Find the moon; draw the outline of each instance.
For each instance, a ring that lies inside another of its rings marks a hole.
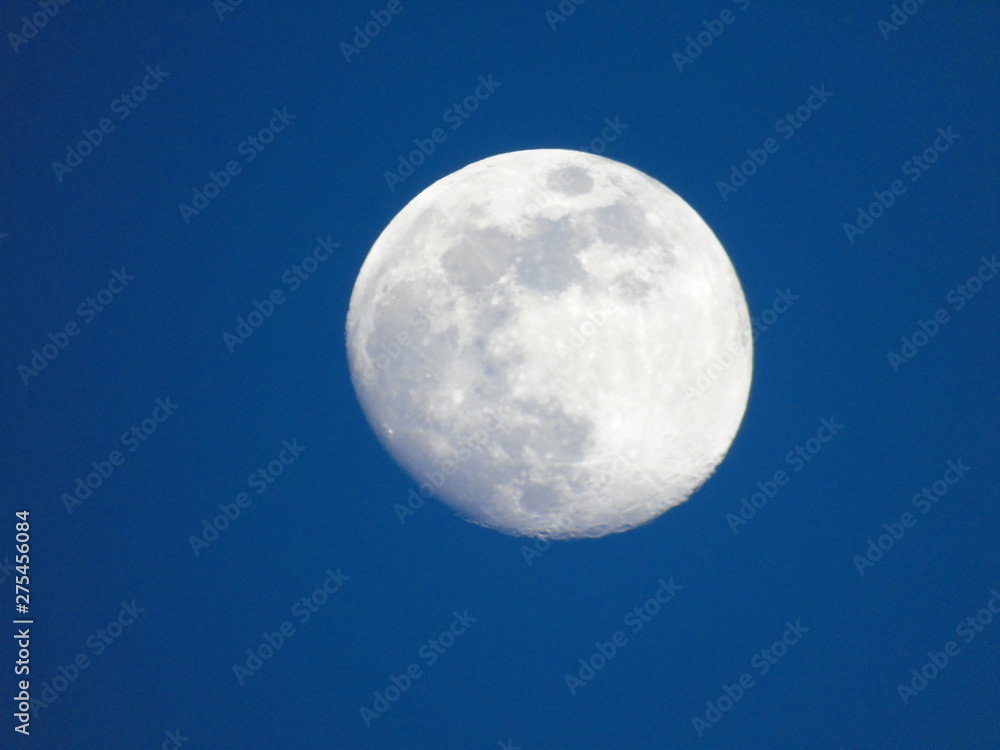
[[[746,409],[752,372],[752,337],[747,305],[740,282],[724,248],[695,210],[662,183],[629,166],[594,154],[546,148],[505,153],[477,161],[431,184],[399,211],[374,243],[356,278],[346,322],[346,344],[352,382],[368,422],[389,453],[415,481],[409,501],[434,495],[469,521],[513,535],[562,539],[601,536],[645,524],[688,498],[720,464],[734,439]]]

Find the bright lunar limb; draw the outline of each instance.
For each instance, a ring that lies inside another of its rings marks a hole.
[[[346,340],[352,381],[369,423],[391,455],[415,479],[423,496],[435,495],[469,520],[507,533],[552,538],[596,537],[642,525],[683,501],[706,480],[727,453],[745,412],[752,373],[752,331],[743,290],[725,250],[698,214],[669,188],[632,167],[595,155],[565,150],[528,150],[497,155],[472,164],[432,184],[406,205],[379,236],[358,274],[347,317]]]

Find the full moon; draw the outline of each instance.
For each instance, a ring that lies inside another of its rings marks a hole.
[[[346,343],[352,382],[367,420],[386,449],[414,480],[410,498],[435,496],[470,521],[511,534],[547,538],[597,537],[643,525],[687,499],[719,465],[734,439],[746,409],[752,371],[752,335],[746,301],[738,277],[721,243],[692,207],[664,185],[632,167],[596,155],[566,150],[528,150],[497,155],[474,163],[433,183],[405,206],[378,237],[361,268],[353,290],[346,322]]]

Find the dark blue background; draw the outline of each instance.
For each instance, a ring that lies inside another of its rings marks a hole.
[[[242,3],[221,20],[209,0],[167,9],[143,4],[70,2],[16,52],[4,41],[0,115],[3,362],[3,472],[0,556],[13,558],[14,510],[31,510],[32,690],[36,697],[81,652],[91,664],[33,719],[29,741],[12,732],[14,647],[3,637],[3,747],[154,748],[178,728],[188,748],[497,748],[499,740],[523,748],[1000,748],[1000,624],[990,623],[906,706],[896,689],[1000,588],[997,504],[998,282],[990,281],[958,312],[945,299],[997,251],[997,94],[1000,27],[996,3],[929,1],[886,40],[876,24],[893,13],[889,3],[728,3],[585,2],[561,22],[546,19],[553,2],[411,2],[348,64],[340,48],[384,3]],[[528,566],[519,540],[464,523],[435,500],[401,524],[393,509],[411,485],[367,428],[348,377],[342,331],[353,282],[372,242],[407,201],[443,175],[498,152],[540,147],[587,148],[615,116],[628,127],[603,153],[652,175],[682,195],[713,228],[732,258],[755,316],[785,288],[799,298],[756,342],[754,380],[743,426],[720,469],[690,501],[641,529],[592,541],[558,543]],[[221,337],[254,307],[327,234],[341,247],[233,354]],[[88,500],[68,514],[61,497],[167,396],[180,407]],[[307,450],[197,557],[188,540],[294,437]],[[502,85],[394,192],[383,175],[489,74]],[[971,470],[861,577],[853,559],[959,457]],[[722,201],[717,185],[821,84],[834,94],[735,194]],[[792,480],[734,536],[726,518],[756,486],[784,467]],[[671,576],[684,588],[640,633],[627,632],[622,617]],[[184,223],[177,207],[232,158],[243,168],[201,214]],[[424,674],[369,730],[359,711],[414,661]],[[629,641],[574,697],[563,679],[618,629]],[[231,668],[287,619],[296,633],[241,687]],[[17,369],[71,319],[83,325],[79,335],[25,387]],[[691,721],[746,671],[756,685],[699,740]],[[872,228],[850,243],[842,227],[897,178],[908,187]],[[105,116],[116,128],[61,183],[50,166]],[[941,307],[951,320],[896,373],[886,357]],[[299,625],[290,608],[339,567],[350,579],[308,622]],[[449,626],[456,609],[478,619],[432,667],[417,656],[420,646]],[[949,126],[961,136],[916,183],[903,176],[903,164]],[[251,164],[236,153],[239,143],[268,123],[276,106],[296,117]],[[136,278],[88,325],[74,311],[123,267]],[[810,631],[764,676],[750,660],[798,619]],[[157,64],[170,75],[122,122],[110,105]],[[798,473],[784,460],[831,416],[845,427]],[[728,7],[735,20],[681,72],[673,56]],[[86,644],[133,598],[145,611],[99,656]],[[0,31],[17,33],[38,4],[17,0],[0,12]]]

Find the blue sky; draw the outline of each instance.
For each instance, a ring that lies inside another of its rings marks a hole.
[[[17,1],[0,13],[3,42],[0,245],[7,263],[2,277],[4,462],[0,551],[4,596],[14,600],[15,511],[30,511],[30,690],[37,703],[26,739],[7,710],[3,746],[246,748],[867,748],[1000,747],[1000,597],[997,512],[997,150],[998,14],[994,3],[706,3],[506,2],[185,3],[172,7]],[[598,151],[657,178],[694,206],[727,248],[759,327],[748,413],[725,462],[691,501],[626,534],[544,548],[465,523],[435,500],[400,521],[395,510],[413,484],[384,451],[360,413],[348,372],[342,331],[353,282],[370,246],[399,209],[435,180],[493,153],[544,147]],[[761,485],[773,495],[742,524],[731,521]],[[5,636],[2,684],[16,691],[16,650]],[[411,173],[399,164],[428,139],[435,148]],[[260,325],[240,334],[237,321],[258,311]],[[399,697],[365,718],[392,686]]]

